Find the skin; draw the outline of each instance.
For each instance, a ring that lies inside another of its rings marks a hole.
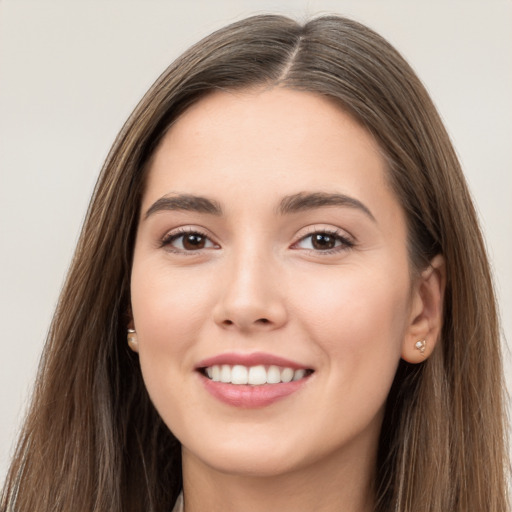
[[[133,322],[145,385],[159,413],[183,446],[185,511],[335,510],[360,511],[372,510],[375,458],[385,403],[400,357],[417,363],[429,355],[439,334],[443,283],[442,258],[412,280],[406,243],[407,233],[404,212],[386,181],[386,164],[373,137],[334,103],[318,95],[279,88],[254,91],[213,93],[186,111],[164,137],[149,166],[136,241],[131,283]],[[249,410],[224,404],[206,392],[195,366],[200,360],[227,352],[244,353],[263,352],[291,359],[315,370],[299,391],[269,406]],[[284,197],[308,193],[343,194],[363,204],[320,205],[286,213],[278,211]],[[221,215],[184,209],[157,209],[155,202],[180,193],[208,198],[223,211]],[[313,245],[312,233],[330,233],[335,248]],[[198,250],[181,235],[182,231],[200,233]],[[420,338],[428,341],[424,355],[413,346]]]

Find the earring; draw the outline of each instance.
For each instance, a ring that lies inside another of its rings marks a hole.
[[[418,341],[415,344],[415,348],[420,351],[421,354],[424,354],[426,347],[426,339]]]
[[[129,346],[133,351],[137,351],[138,349],[138,343],[136,331],[133,329],[128,329],[127,332],[127,341]]]

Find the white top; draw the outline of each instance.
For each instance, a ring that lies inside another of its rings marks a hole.
[[[172,512],[183,512],[183,495],[184,494],[180,493],[176,501],[174,508],[173,508]]]

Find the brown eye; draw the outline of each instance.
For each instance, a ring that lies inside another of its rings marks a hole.
[[[193,231],[188,232],[184,232],[171,234],[162,241],[162,246],[167,247],[178,252],[190,252],[205,249],[215,248],[216,246],[207,236],[201,233]]]
[[[311,238],[311,243],[313,248],[318,250],[322,250],[333,249],[336,245],[336,238],[332,235],[325,233],[315,233]]]
[[[182,235],[183,240],[182,243],[184,250],[192,250],[203,249],[206,244],[206,237],[196,233],[190,233],[192,234]]]
[[[294,245],[294,249],[304,249],[321,253],[322,252],[326,253],[342,251],[350,248],[354,246],[354,243],[346,237],[336,232],[319,231],[310,234],[304,237],[295,244]]]

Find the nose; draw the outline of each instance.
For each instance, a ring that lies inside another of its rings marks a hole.
[[[269,331],[282,327],[287,321],[287,313],[284,293],[277,265],[257,252],[248,250],[242,251],[242,255],[226,263],[223,286],[219,299],[214,308],[213,315],[215,323],[224,329],[237,330],[245,332]]]

